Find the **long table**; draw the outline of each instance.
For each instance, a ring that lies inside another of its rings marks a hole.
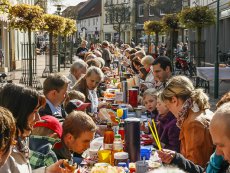
[[[195,84],[198,86],[199,86],[203,87],[208,90],[209,93],[209,83],[210,81],[214,81],[215,77],[215,68],[213,67],[196,67],[197,71],[198,83]],[[219,78],[220,82],[224,80],[230,80],[230,67],[219,67]]]

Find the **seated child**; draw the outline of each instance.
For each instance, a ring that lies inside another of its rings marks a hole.
[[[70,90],[72,91],[69,91],[67,96],[64,102],[64,108],[67,114],[71,113],[74,109],[75,110],[85,111],[86,108],[84,104],[84,108],[85,107],[83,110],[81,106],[83,106],[82,103],[83,105],[86,99],[84,94],[79,91],[74,90]]]
[[[54,163],[58,160],[56,155],[52,150],[54,144],[60,141],[62,133],[62,126],[58,120],[58,119],[52,116],[47,115],[42,117],[41,116],[41,121],[37,122],[34,126],[34,128],[29,138],[30,157],[29,161],[32,168],[32,169],[36,169],[44,166],[48,166]]]
[[[179,138],[180,130],[177,126],[176,123],[177,121],[175,117],[169,110],[163,102],[158,98],[157,102],[157,106],[156,106],[159,113],[158,120],[157,128],[160,142],[161,142],[162,148],[169,149],[178,152],[180,151],[180,143]]]
[[[152,118],[155,122],[159,121],[157,120],[158,112],[156,108],[157,102],[157,97],[158,93],[155,89],[151,88],[149,89],[147,89],[143,94],[143,103],[147,111],[148,121],[152,122]],[[149,133],[150,132],[148,127],[148,123],[146,123],[141,125],[141,130],[145,132],[145,133]]]

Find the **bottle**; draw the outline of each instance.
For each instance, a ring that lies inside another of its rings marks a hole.
[[[120,134],[116,134],[114,138],[113,147],[111,161],[112,165],[114,165],[114,154],[118,152],[122,152],[123,150],[123,143],[121,139],[121,135]]]
[[[118,134],[122,135],[121,136],[121,140],[124,141],[125,133],[124,126],[124,122],[121,121],[119,124],[119,127]]]
[[[118,167],[122,167],[124,169],[125,173],[129,173],[129,170],[126,163],[124,162],[120,162],[119,164],[118,162]]]
[[[114,137],[114,133],[112,127],[112,123],[110,122],[108,123],[107,124],[107,130],[104,132],[104,136],[103,145],[104,150],[112,150],[113,148]]]

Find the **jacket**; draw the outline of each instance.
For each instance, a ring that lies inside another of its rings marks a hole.
[[[105,67],[110,67],[110,63],[112,59],[112,56],[109,49],[107,48],[103,48],[102,51],[102,58],[104,59],[105,63]]]
[[[60,141],[60,140],[48,137],[49,136],[41,136],[31,135],[30,137],[29,144],[30,152],[30,156],[29,161],[30,159],[30,164],[33,170],[34,169],[39,168],[45,166],[49,166],[58,161],[57,158],[56,154],[52,150],[53,146],[55,143]]]
[[[177,127],[176,122],[177,121],[174,115],[170,112],[168,112],[166,116],[162,117],[163,116],[158,116],[158,123],[157,130],[158,128],[158,133],[160,140],[164,147],[163,148],[172,150],[178,152],[179,152],[180,148],[180,143],[179,139],[180,129]]]
[[[45,108],[41,108],[39,111],[39,115],[42,116],[49,115],[54,116],[60,120],[64,120],[62,119],[65,118],[67,115],[64,109],[63,108],[62,106],[61,109],[61,115],[53,115],[53,114],[49,105],[48,104],[47,102]]]
[[[203,173],[208,171],[204,168],[200,166],[195,164],[191,161],[184,158],[184,156],[178,153],[177,152],[171,163],[172,164],[181,169],[189,173]],[[229,168],[229,163],[226,162],[228,161],[224,161],[221,166],[221,169],[217,172],[220,173],[230,173]]]
[[[12,152],[5,164],[0,168],[0,172],[3,173],[45,173],[45,167],[42,167],[32,171],[29,161],[24,154],[20,152],[17,148],[18,147],[14,147],[12,150]]]
[[[205,111],[196,113],[190,112],[188,116],[184,121],[181,128],[180,135],[180,139],[181,143],[180,152],[185,158],[190,160],[196,164],[200,165],[204,167],[207,162],[208,162],[211,155],[214,151],[214,147],[211,136],[209,130],[209,126],[212,115],[211,111]]]

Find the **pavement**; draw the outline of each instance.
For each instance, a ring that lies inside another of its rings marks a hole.
[[[218,99],[214,99],[214,81],[211,81],[210,84],[210,91],[211,92],[207,93],[210,99],[211,109],[211,110],[215,110],[216,107],[215,106],[218,101],[226,92],[230,91],[230,81],[221,81],[219,84],[219,97]],[[42,77],[43,72],[46,66],[45,63],[46,58],[48,58],[44,56],[46,55],[38,55],[37,58],[37,79],[40,83],[42,87],[42,85],[45,79],[46,78]],[[13,78],[13,83],[19,83],[19,81],[22,77],[22,71],[20,70],[16,70],[12,72],[10,72],[11,76],[12,80]],[[69,68],[70,64],[65,65],[68,67],[64,68],[63,69],[63,65],[62,65],[59,73],[64,75],[68,75],[69,73]],[[77,56],[73,57],[73,61],[78,57],[75,57]]]

